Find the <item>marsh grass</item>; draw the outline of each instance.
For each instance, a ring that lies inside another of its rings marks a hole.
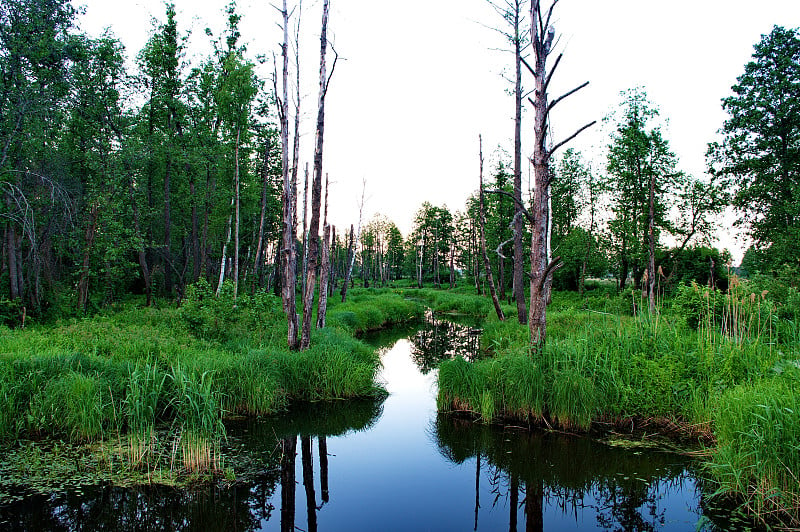
[[[800,427],[798,333],[793,321],[800,311],[771,301],[767,292],[735,279],[727,295],[694,286],[682,287],[673,302],[664,301],[656,314],[625,312],[610,313],[592,308],[600,300],[555,294],[552,312],[548,312],[548,343],[540,354],[530,356],[527,329],[511,320],[500,323],[491,315],[485,324],[480,346],[492,356],[470,363],[460,359],[442,362],[439,371],[438,410],[470,412],[483,423],[510,419],[572,431],[640,426],[717,444],[708,464],[723,494],[744,496],[750,510],[761,517],[781,515],[779,521],[800,526]],[[640,308],[635,294],[627,292],[617,297],[632,299],[628,304],[607,300],[606,308]]]
[[[790,526],[800,526],[800,481],[797,476],[800,471],[800,371],[795,369],[789,376],[766,379],[758,383],[728,390],[720,396],[714,410],[715,430],[717,438],[717,445],[708,469],[719,484],[719,493],[743,494],[748,508],[756,515],[765,516],[781,514]]]
[[[70,319],[46,326],[32,326],[24,330],[3,329],[0,338],[0,439],[7,445],[27,436],[43,441],[52,436],[81,444],[94,442],[108,448],[108,467],[146,475],[148,479],[166,478],[164,468],[191,474],[222,469],[218,445],[226,439],[222,418],[231,415],[265,415],[283,411],[291,402],[377,397],[386,393],[375,381],[380,360],[375,351],[352,336],[373,328],[413,320],[422,315],[423,306],[389,290],[372,291],[356,290],[347,305],[332,303],[331,326],[313,333],[312,348],[300,353],[285,349],[286,326],[279,299],[264,293],[239,297],[234,306],[231,287],[225,286],[217,298],[208,285],[202,283],[188,292],[182,309],[122,307],[107,315],[84,319]],[[335,316],[353,314],[353,322],[345,327]]]

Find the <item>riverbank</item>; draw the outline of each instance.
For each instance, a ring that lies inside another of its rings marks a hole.
[[[228,285],[217,297],[206,283],[191,287],[180,309],[167,304],[159,308],[139,308],[131,304],[101,316],[0,332],[0,434],[6,457],[14,458],[13,477],[33,485],[47,481],[62,456],[66,458],[65,471],[55,477],[78,476],[128,484],[147,483],[184,484],[211,477],[236,478],[234,465],[225,462],[222,449],[227,434],[222,420],[233,415],[255,416],[280,412],[293,402],[383,397],[386,393],[375,380],[381,362],[375,350],[354,338],[365,331],[419,318],[424,308],[388,291],[370,292],[355,290],[347,304],[331,302],[327,327],[314,332],[310,350],[293,353],[286,348],[286,324],[279,298],[263,293],[234,297]]]
[[[605,291],[582,298],[567,294],[556,294],[548,316],[548,342],[542,353],[530,356],[527,329],[512,319],[501,322],[491,315],[481,334],[481,348],[489,357],[472,363],[459,359],[443,362],[440,367],[438,404],[440,411],[467,413],[483,423],[512,422],[578,432],[641,429],[645,423],[647,432],[660,431],[711,445],[706,465],[710,476],[718,483],[720,495],[737,497],[758,518],[775,519],[790,526],[800,525],[800,452],[800,370],[797,363],[800,341],[794,318],[798,310],[767,299],[766,295],[740,282],[726,296],[695,287],[685,287],[672,303],[663,304],[655,317],[635,311],[636,295],[628,294],[628,301]],[[514,316],[514,309],[507,307],[507,315]]]

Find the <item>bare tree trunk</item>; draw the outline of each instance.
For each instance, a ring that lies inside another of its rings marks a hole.
[[[360,238],[361,227],[362,225],[363,210],[365,199],[366,181],[363,181],[362,186],[362,194],[359,206],[358,228],[354,237],[353,232],[353,228],[351,224],[351,233],[347,267],[346,274],[342,291],[342,302],[345,302],[346,290],[347,283],[352,281],[352,273],[354,265],[356,251],[355,247]]]
[[[336,286],[337,278],[337,262],[336,229],[333,225],[331,229],[332,233],[330,243],[330,255],[329,259],[330,277],[328,284],[328,297],[332,296]]]
[[[282,45],[283,68],[282,73],[282,98],[279,115],[281,130],[283,182],[283,232],[281,257],[282,267],[282,277],[281,282],[283,307],[287,318],[287,327],[288,345],[290,349],[298,349],[298,318],[296,308],[296,256],[294,223],[294,186],[289,174],[289,140],[288,111],[288,18],[287,1],[283,0],[283,11],[282,9],[284,38]]]
[[[550,298],[551,281],[553,272],[561,266],[560,258],[550,260],[551,194],[550,190],[552,177],[549,165],[553,153],[580,133],[595,123],[594,121],[584,126],[572,135],[551,148],[547,147],[549,114],[553,107],[565,98],[586,86],[587,82],[557,98],[549,103],[547,91],[549,82],[560,61],[560,55],[548,73],[546,64],[555,38],[555,30],[551,23],[553,11],[558,0],[551,1],[549,9],[544,12],[541,7],[541,0],[531,0],[531,38],[535,59],[534,67],[530,68],[535,80],[533,105],[535,109],[534,126],[535,141],[533,159],[534,179],[533,211],[530,217],[532,227],[531,244],[530,303],[528,321],[532,354],[542,349],[546,340],[546,308]]]
[[[513,225],[514,230],[513,257],[513,274],[512,289],[517,308],[517,316],[519,324],[526,324],[528,319],[525,298],[523,273],[524,263],[523,240],[523,216],[521,211],[522,205],[522,163],[521,133],[522,117],[522,79],[521,64],[522,60],[521,51],[522,38],[520,32],[520,0],[515,0],[513,25],[515,49],[515,124],[514,147],[514,175],[513,190],[515,201],[515,215]]]
[[[215,293],[218,297],[220,295],[227,267],[227,248],[230,243],[232,235],[233,211],[235,204],[235,194],[232,194],[229,214],[226,225],[226,239],[223,244],[219,275],[217,288]]]
[[[88,301],[90,269],[90,260],[91,252],[97,231],[99,208],[99,204],[95,204],[90,208],[89,219],[89,223],[86,229],[85,238],[85,245],[81,269],[81,273],[78,285],[78,308],[80,313],[85,313]]]
[[[655,174],[651,171],[649,182],[649,201],[648,224],[648,245],[649,257],[648,266],[647,289],[650,315],[654,314],[656,310],[655,301],[655,287],[656,283],[655,260],[655,231],[654,227],[655,209],[655,202],[654,198],[655,190]]]
[[[347,288],[352,274],[352,265],[354,261],[355,249],[354,228],[351,223],[349,243],[346,258],[347,262],[345,266],[345,274],[343,281],[341,292],[342,304],[346,301]]]
[[[234,261],[233,273],[234,281],[234,300],[235,302],[238,294],[239,277],[240,231],[240,179],[239,156],[240,128],[237,127],[236,143],[234,153],[235,162],[234,177],[235,218]]]
[[[499,302],[493,278],[486,245],[485,232],[485,208],[483,178],[483,167],[482,138],[483,137],[479,136],[479,154],[480,168],[479,177],[480,189],[479,193],[480,241],[481,252],[482,252],[487,281],[489,285],[491,298],[497,315],[500,321],[504,321],[505,317]]]
[[[325,106],[325,99],[329,81],[326,68],[327,36],[327,28],[329,16],[329,0],[323,0],[323,9],[320,42],[320,75],[319,82],[320,86],[316,132],[316,145],[315,149],[312,190],[312,211],[309,232],[310,236],[308,248],[307,277],[304,295],[304,309],[301,344],[301,349],[306,349],[310,346],[311,326],[313,307],[313,299],[315,290],[317,269],[319,261],[319,231],[321,200]]]
[[[302,237],[301,243],[302,247],[302,259],[301,282],[301,293],[305,295],[306,288],[308,264],[308,208],[308,197],[309,175],[308,165],[306,162],[304,178],[304,186],[303,205],[302,210],[303,214]],[[305,300],[303,300],[303,304],[305,307]]]
[[[454,264],[455,246],[455,242],[451,243],[450,254],[450,289],[453,289],[455,286],[455,273]]]
[[[264,238],[264,234],[266,218],[266,211],[268,195],[268,170],[270,146],[270,140],[267,136],[264,151],[262,172],[261,205],[257,241],[256,252],[253,270],[253,274],[258,280],[259,288],[264,288],[264,251],[265,245]]]
[[[330,245],[331,227],[327,222],[328,200],[328,192],[329,182],[327,174],[326,176],[323,230],[323,236],[320,279],[319,299],[316,328],[324,328],[326,321],[328,290],[330,271]]]
[[[18,264],[17,259],[17,243],[16,232],[11,222],[7,223],[6,238],[7,243],[6,246],[8,261],[10,288],[10,296],[12,301],[20,298],[22,294],[18,282],[18,268],[21,268],[21,264]]]

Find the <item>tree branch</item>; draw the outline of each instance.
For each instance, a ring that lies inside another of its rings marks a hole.
[[[325,83],[323,94],[323,100],[327,94],[329,84],[333,76],[337,62],[339,58],[338,52],[335,49],[333,45],[329,42],[328,44],[334,53],[334,60],[331,69],[330,73]]]
[[[514,195],[504,190],[493,189],[491,190],[486,190],[483,192],[488,193],[499,194],[510,198],[514,201],[515,205],[519,208],[521,213],[523,213],[530,223],[534,223],[534,219],[532,215],[526,208],[522,202],[517,200]]]
[[[548,278],[550,276],[564,265],[561,261],[561,256],[555,258],[549,263],[544,272],[539,282],[539,291],[543,290],[544,285]]]
[[[582,127],[569,137],[564,140],[560,142],[550,149],[548,153],[548,157],[551,157],[553,153],[566,144],[572,140],[585,130],[597,123],[596,120],[587,124]]]
[[[589,82],[588,80],[581,85],[573,89],[552,101],[548,106],[547,110],[547,114],[551,113],[550,112],[556,105],[569,96],[588,86]]]
[[[548,74],[545,82],[544,87],[545,92],[547,92],[550,82],[563,56],[562,52],[556,59],[551,69],[549,74]]]

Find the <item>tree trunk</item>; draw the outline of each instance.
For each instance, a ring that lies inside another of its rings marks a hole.
[[[268,196],[268,180],[269,174],[268,170],[270,146],[270,140],[268,136],[265,145],[262,170],[261,175],[262,179],[260,213],[255,260],[253,270],[253,274],[258,280],[259,287],[264,288],[264,254],[265,243],[264,234],[266,218],[266,212]]]
[[[199,280],[201,270],[200,265],[201,261],[200,257],[201,253],[200,249],[199,222],[197,209],[196,186],[194,176],[189,181],[190,188],[191,204],[191,238],[192,260],[192,277],[191,281],[195,282]]]
[[[327,302],[329,288],[328,288],[331,265],[330,254],[330,244],[331,228],[327,221],[328,199],[328,192],[329,182],[327,174],[326,176],[323,230],[323,236],[320,279],[319,299],[316,328],[324,328],[326,320]]]
[[[655,231],[654,227],[655,207],[655,201],[654,197],[655,191],[655,173],[651,171],[649,182],[649,201],[648,224],[648,249],[649,253],[648,270],[648,276],[647,281],[649,310],[651,315],[655,313],[656,308],[655,303],[655,287],[656,283],[655,260]]]
[[[18,274],[17,270],[22,267],[17,262],[17,242],[15,229],[11,222],[7,223],[6,237],[6,248],[8,260],[10,293],[10,297],[12,301],[21,298],[22,292],[18,284]]]
[[[89,218],[89,223],[87,226],[85,234],[85,243],[80,278],[78,284],[78,308],[80,313],[85,314],[88,300],[90,271],[90,262],[91,252],[97,231],[99,206],[96,202],[90,209]]]
[[[548,100],[546,86],[547,75],[546,62],[554,38],[550,27],[540,27],[539,22],[543,17],[539,0],[533,0],[531,6],[531,19],[533,31],[532,40],[535,55],[534,76],[535,80],[534,101],[535,114],[534,121],[534,132],[535,144],[533,158],[534,180],[531,245],[530,300],[528,321],[532,351],[538,351],[544,346],[546,335],[547,278],[553,268],[548,263],[548,234],[550,195],[550,186],[549,153],[547,147],[547,128]]]
[[[343,304],[346,300],[347,289],[352,273],[352,267],[354,260],[355,249],[354,232],[354,228],[352,224],[351,225],[349,243],[346,258],[347,262],[345,266],[343,282],[341,292],[341,300]]]
[[[318,112],[316,130],[316,145],[315,149],[312,190],[312,210],[309,231],[307,273],[304,300],[304,311],[301,344],[301,349],[306,349],[310,346],[311,324],[313,309],[313,300],[316,282],[317,267],[319,260],[319,230],[321,201],[325,107],[325,100],[328,84],[328,80],[326,70],[327,30],[329,15],[329,0],[323,0],[323,10],[320,41],[320,67]]]
[[[479,142],[480,146],[479,151],[480,171],[479,175],[480,183],[479,199],[480,234],[480,243],[486,274],[487,281],[489,285],[491,298],[497,315],[500,321],[504,321],[505,317],[499,302],[493,279],[491,267],[486,247],[485,230],[485,206],[484,197],[482,139],[479,135]]]
[[[234,177],[235,218],[234,259],[233,273],[234,281],[234,300],[235,302],[238,294],[239,277],[240,231],[240,182],[239,153],[240,129],[237,127],[236,143],[234,153],[235,162]]]
[[[294,222],[294,186],[289,174],[288,79],[288,18],[287,1],[283,0],[283,20],[284,40],[282,46],[283,69],[282,74],[282,100],[280,104],[280,117],[282,152],[283,186],[283,233],[281,254],[282,270],[282,277],[281,281],[283,306],[287,319],[287,327],[288,345],[290,349],[298,349],[298,318],[296,308],[296,256]]]
[[[232,194],[229,214],[226,226],[226,239],[223,244],[218,283],[216,291],[216,295],[219,296],[221,291],[224,280],[227,264],[227,248],[230,243],[232,235],[233,211],[235,204],[235,194]]]
[[[143,280],[145,285],[146,303],[148,307],[152,304],[152,289],[150,273],[146,258],[144,243],[137,248],[137,254],[139,265],[142,271]],[[129,194],[131,202],[134,227],[134,233],[137,238],[142,238],[140,228],[137,203],[135,198],[133,180],[129,181]]]
[[[164,182],[164,249],[163,253],[164,257],[164,272],[165,290],[168,295],[172,293],[171,242],[171,204],[170,200],[171,188],[171,179],[172,167],[171,154],[168,152],[166,159],[166,164]]]
[[[301,293],[305,295],[305,291],[307,281],[308,261],[308,208],[308,197],[309,177],[308,164],[306,164],[304,178],[304,190],[302,212],[303,212],[302,235],[301,243],[302,247],[302,258],[301,281]],[[302,303],[305,307],[305,298]]]
[[[517,316],[519,324],[526,324],[528,319],[525,299],[523,271],[524,265],[523,237],[522,190],[522,159],[521,136],[522,114],[522,96],[521,47],[520,22],[520,5],[518,0],[515,5],[514,29],[515,35],[515,71],[516,75],[515,90],[515,124],[514,147],[514,177],[513,190],[515,201],[515,214],[513,224],[514,231],[513,256],[513,274],[512,289],[517,308]]]

